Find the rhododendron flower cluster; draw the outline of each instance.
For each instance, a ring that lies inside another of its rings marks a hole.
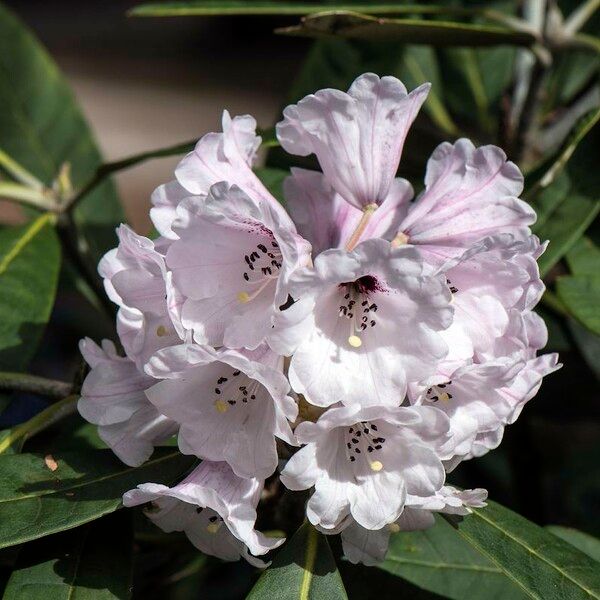
[[[316,155],[321,171],[293,168],[284,185],[285,209],[251,170],[261,141],[253,117],[223,115],[222,132],[206,134],[176,168],[175,179],[154,191],[150,214],[159,236],[151,241],[123,225],[118,229],[119,245],[105,256],[99,267],[109,297],[118,305],[117,329],[124,356],[107,340],[99,347],[86,338],[80,345],[91,371],[84,382],[79,410],[124,463],[140,466],[160,444],[176,434],[180,451],[202,461],[174,488],[147,482],[124,494],[125,506],[145,504],[148,517],[166,531],[184,531],[198,549],[230,561],[242,556],[253,563],[283,542],[254,529],[265,479],[276,476],[287,490],[310,490],[305,516],[324,534],[341,534],[344,551],[350,561],[371,564],[384,559],[390,532],[428,528],[437,512],[464,515],[485,504],[485,490],[458,490],[447,485],[446,475],[461,462],[482,455],[499,445],[504,431],[538,390],[543,377],[557,368],[557,355],[535,355],[546,343],[546,326],[533,310],[544,290],[535,261],[546,247],[529,231],[536,214],[519,196],[524,185],[521,173],[497,146],[476,147],[465,139],[439,145],[427,163],[423,190],[415,199],[411,183],[396,176],[407,133],[430,89],[427,83],[409,93],[397,78],[364,74],[345,92],[326,88],[286,108],[276,131],[280,145],[292,155]]]

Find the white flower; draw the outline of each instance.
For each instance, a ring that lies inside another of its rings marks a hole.
[[[407,247],[394,249],[385,240],[373,239],[361,243],[351,252],[340,250],[327,250],[315,258],[314,268],[299,269],[291,276],[288,292],[297,302],[281,313],[270,341],[272,347],[283,353],[293,353],[289,370],[289,378],[294,390],[305,395],[308,401],[319,406],[326,406],[340,402],[363,404],[399,405],[405,396],[407,380],[415,380],[433,373],[437,362],[445,357],[448,348],[438,333],[450,325],[452,317],[451,296],[443,278],[424,275],[422,262],[415,250]]]
[[[164,248],[166,240],[154,241],[136,234],[127,225],[121,225],[117,230],[120,245],[106,254],[102,259],[98,268],[100,274],[104,279],[105,288],[109,297],[120,307],[117,318],[117,331],[126,353],[141,368],[156,350],[180,342],[185,334],[181,326],[179,313],[182,301],[177,291],[171,284],[171,274],[166,271],[164,256],[157,249],[157,245]]]
[[[196,345],[179,345],[159,351],[150,361],[147,370],[153,376],[163,380],[147,390],[146,395],[154,406],[179,424],[179,447],[184,454],[192,454],[204,459],[216,461],[223,460],[229,463],[236,474],[242,477],[257,477],[263,479],[272,474],[277,465],[276,437],[295,445],[295,440],[288,423],[297,417],[298,409],[293,399],[287,395],[289,385],[282,372],[283,358],[275,355],[264,344],[252,352],[223,349],[217,350]]]
[[[167,265],[172,272],[175,286],[185,299],[182,308],[182,321],[185,327],[193,330],[196,343],[218,346],[256,348],[270,332],[275,312],[287,299],[286,284],[295,268],[307,264],[310,258],[310,246],[295,232],[295,228],[287,216],[283,219],[266,202],[254,203],[241,189],[223,183],[214,185],[206,198],[189,198],[179,205],[173,228],[180,238],[173,242],[167,253]]]
[[[439,453],[448,438],[448,419],[441,411],[430,407],[386,407],[374,406],[363,408],[356,406],[329,408],[316,423],[302,422],[295,430],[298,441],[306,444],[288,462],[281,475],[281,481],[291,490],[315,488],[307,506],[307,516],[312,523],[326,529],[335,529],[349,513],[362,526],[368,529],[378,529],[396,520],[403,510],[407,494],[426,496],[436,493],[444,483],[445,474]]]
[[[466,515],[470,513],[472,508],[484,507],[488,492],[482,489],[460,491],[448,486],[444,486],[432,496],[422,498],[409,496],[404,510],[400,516],[395,522],[377,530],[368,530],[349,517],[341,527],[341,533],[342,545],[345,557],[354,564],[362,563],[368,566],[373,566],[383,561],[388,549],[390,535],[397,532],[423,530],[433,526],[435,522],[433,512],[451,514]]]
[[[139,466],[150,457],[156,445],[174,435],[178,428],[177,424],[159,412],[146,398],[145,391],[157,382],[153,378],[139,371],[132,360],[117,355],[114,343],[104,339],[101,348],[88,338],[80,341],[80,351],[91,368],[83,384],[78,406],[79,413],[89,422],[98,425],[99,436],[123,462],[131,466]]]
[[[204,461],[181,482],[172,488],[159,484],[149,483],[138,485],[137,489],[126,492],[123,497],[124,506],[131,506],[152,503],[151,508],[146,509],[146,515],[164,531],[184,531],[192,543],[203,552],[229,561],[238,560],[240,555],[256,566],[266,566],[263,562],[254,558],[248,552],[260,556],[281,545],[285,538],[268,538],[254,529],[256,510],[264,482],[255,478],[239,478],[226,463]]]

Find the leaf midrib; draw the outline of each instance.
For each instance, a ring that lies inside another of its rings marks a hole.
[[[464,564],[442,563],[444,562],[437,563],[412,559],[404,559],[397,557],[388,555],[386,558],[386,562],[392,562],[400,564],[410,565],[438,569],[458,570],[493,573],[503,575],[505,573],[499,568]]]
[[[27,229],[22,236],[20,236],[9,250],[4,255],[0,261],[0,277],[4,274],[17,257],[18,257],[27,245],[32,242],[45,226],[51,220],[52,216],[49,212],[37,218]]]
[[[557,564],[546,558],[522,540],[507,530],[502,528],[492,520],[488,519],[480,512],[475,510],[472,515],[484,521],[492,527],[497,530],[536,557],[541,561],[548,565],[562,575],[566,579],[573,583],[577,587],[593,598],[600,598],[600,596],[596,595],[582,584],[572,577]],[[486,553],[504,572],[516,581],[517,581],[522,588],[523,584],[515,576],[498,564],[494,557]],[[524,588],[531,597],[540,597],[534,596],[532,591],[527,588]]]
[[[4,504],[12,502],[18,502],[24,500],[35,498],[39,498],[56,494],[62,494],[68,491],[84,487],[122,476],[140,468],[141,467],[129,467],[127,469],[113,473],[91,480],[89,480],[66,487],[45,491],[38,493],[5,499],[0,499],[0,504]],[[166,460],[170,459],[179,455],[179,452],[174,452],[163,457],[158,458],[153,461],[151,460],[144,464],[143,467],[155,466]]]

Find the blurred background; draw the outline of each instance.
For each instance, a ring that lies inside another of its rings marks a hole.
[[[30,27],[45,45],[67,78],[107,160],[113,160],[136,153],[198,138],[205,132],[219,129],[222,110],[226,108],[233,114],[253,114],[260,127],[269,127],[274,123],[310,43],[306,40],[279,36],[272,33],[276,25],[295,22],[298,18],[233,17],[148,19],[127,17],[126,12],[136,3],[124,1],[77,0],[9,0],[6,4]],[[151,225],[148,216],[149,195],[155,187],[171,178],[179,157],[152,161],[117,175],[116,182],[130,222],[138,233],[147,234]],[[1,205],[2,220],[19,218],[14,206]]]

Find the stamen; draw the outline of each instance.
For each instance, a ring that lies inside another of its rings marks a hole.
[[[215,534],[219,531],[221,524],[217,522],[213,522],[215,523],[209,523],[206,528],[207,532],[211,534]]]
[[[218,399],[214,403],[215,408],[219,413],[223,413],[227,412],[228,408],[229,408],[227,403],[223,400]]]
[[[353,335],[352,335],[348,337],[348,342],[352,347],[357,348],[361,347],[362,343],[362,341],[359,336]]]
[[[397,533],[399,532],[401,528],[400,527],[397,523],[393,522],[393,523],[388,524],[388,529],[393,533]]]
[[[243,304],[249,302],[251,298],[250,299],[250,295],[246,292],[243,291],[238,293],[237,298],[239,302]]]
[[[374,461],[370,463],[370,467],[372,471],[378,472],[382,470],[383,468],[383,463],[379,461]]]
[[[156,330],[156,335],[159,337],[163,337],[169,335],[169,330],[163,325],[159,325]]]

